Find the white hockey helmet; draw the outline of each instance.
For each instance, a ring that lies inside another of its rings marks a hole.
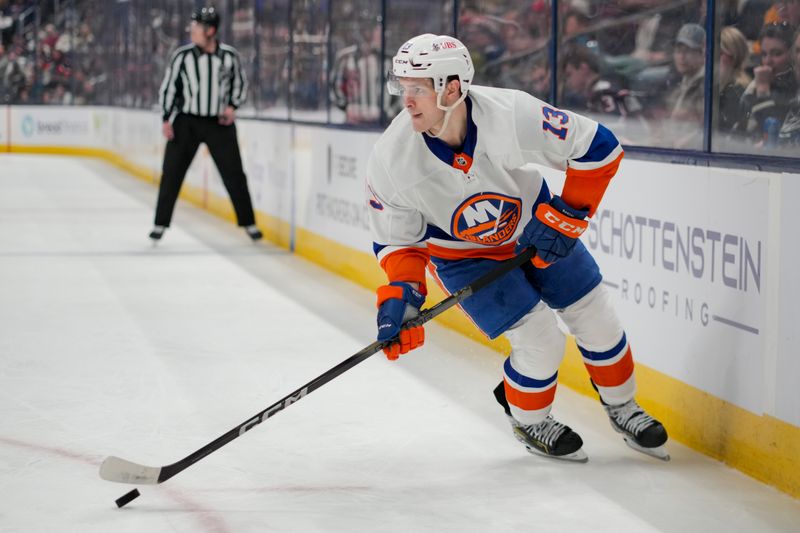
[[[462,95],[466,95],[472,81],[474,73],[474,67],[468,50],[462,42],[452,37],[445,35],[436,35],[428,33],[413,37],[401,46],[393,59],[392,70],[389,77],[388,86],[390,94],[402,94],[402,90],[396,78],[429,78],[433,80],[435,93],[441,93],[446,85],[448,76],[457,76],[460,82]]]

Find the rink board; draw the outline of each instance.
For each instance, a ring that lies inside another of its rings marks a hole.
[[[789,230],[790,199],[800,196],[799,176],[792,175],[663,164],[626,159],[583,240],[598,260],[633,347],[637,363],[638,399],[667,425],[672,437],[796,496],[800,496],[800,464],[794,454],[800,447],[800,390],[794,385],[800,376],[800,364],[792,354],[799,337],[791,325],[792,305],[800,295],[800,287],[791,272],[800,259]],[[372,255],[363,190],[366,161],[377,134],[280,123],[240,120],[239,139],[259,225],[270,240],[371,289],[385,280]],[[0,150],[97,156],[118,165],[140,178],[157,184],[163,149],[156,114],[109,108],[22,108],[5,110],[0,128],[11,134]],[[206,148],[202,147],[188,172],[182,197],[232,221],[233,210]],[[577,349],[571,343],[560,373],[561,383],[592,395]],[[442,315],[442,322],[505,353],[509,347],[503,339],[489,344],[457,310]],[[555,172],[546,172],[553,189],[560,190],[562,178]],[[436,301],[444,296],[436,287],[429,300]]]

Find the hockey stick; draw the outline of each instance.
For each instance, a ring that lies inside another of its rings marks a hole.
[[[100,477],[109,481],[134,484],[160,484],[237,438],[274,415],[393,343],[398,339],[386,341],[376,341],[324,373],[188,456],[172,464],[159,467],[145,466],[113,456],[106,457],[100,468]],[[535,253],[535,248],[528,248],[519,255],[503,262],[497,267],[428,309],[422,311],[419,316],[409,321],[405,325],[416,326],[424,324],[504,275],[531,260]]]

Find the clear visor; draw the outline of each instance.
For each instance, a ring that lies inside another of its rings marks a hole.
[[[398,77],[390,70],[387,74],[387,89],[390,94],[396,96],[406,96],[415,97],[432,96],[436,94],[433,88],[431,78],[418,78]]]

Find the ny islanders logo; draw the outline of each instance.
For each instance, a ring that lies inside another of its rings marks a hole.
[[[456,210],[452,219],[452,235],[459,239],[485,245],[494,246],[502,244],[512,237],[520,221],[521,203],[520,199],[495,193],[478,193],[465,200]]]

